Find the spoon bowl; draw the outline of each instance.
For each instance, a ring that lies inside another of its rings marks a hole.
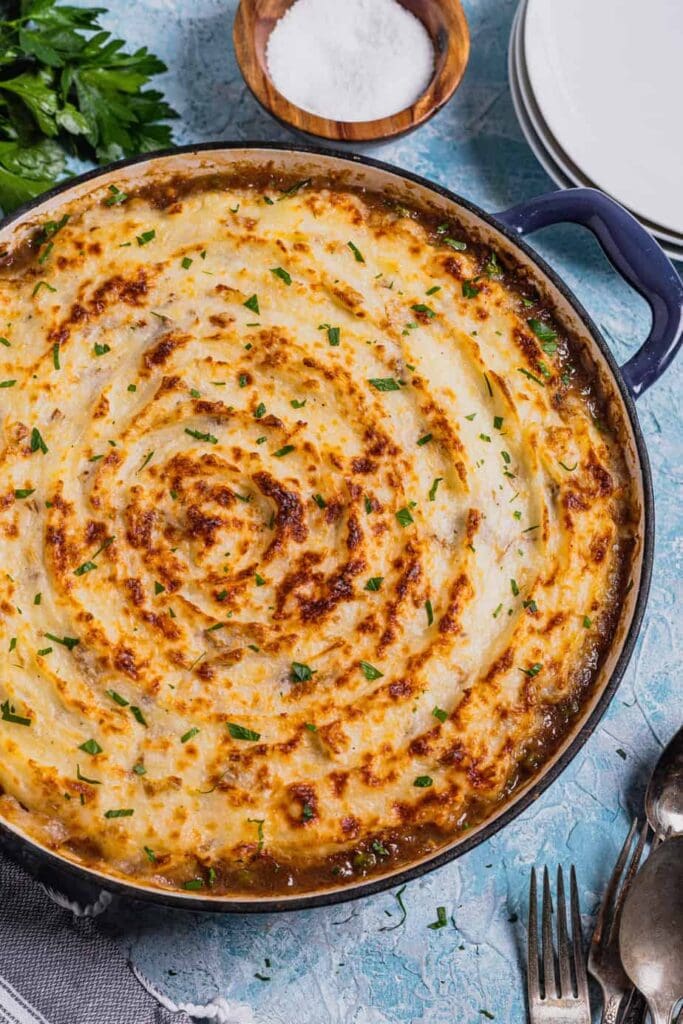
[[[654,769],[646,792],[645,809],[650,826],[659,838],[664,839],[670,836],[683,835],[683,726],[674,736],[662,753]]]
[[[340,121],[319,116],[301,108],[286,98],[275,86],[269,74],[266,56],[268,39],[276,23],[295,0],[241,0],[234,20],[233,39],[238,65],[247,85],[259,103],[278,120],[309,135],[339,142],[366,142],[379,141],[404,134],[431,118],[449,99],[459,84],[467,65],[469,54],[469,30],[460,0],[399,0],[403,6],[421,20],[431,38],[435,56],[434,73],[426,89],[412,105],[393,115],[369,121]]]
[[[623,907],[619,933],[620,952],[624,969],[633,983],[647,999],[654,1024],[670,1024],[674,1008],[683,995],[683,836],[670,839],[653,851],[632,883]]]

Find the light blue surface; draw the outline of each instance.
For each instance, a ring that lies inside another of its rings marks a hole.
[[[456,1024],[486,1020],[484,1009],[507,1024],[524,1021],[521,954],[525,941],[525,898],[531,864],[577,864],[586,929],[632,815],[641,811],[643,788],[660,747],[683,721],[683,688],[681,684],[681,387],[683,360],[640,401],[638,409],[652,464],[657,506],[657,551],[650,603],[630,668],[602,724],[568,770],[537,803],[500,834],[459,861],[407,886],[404,897],[408,915],[402,928],[383,930],[400,920],[392,893],[353,904],[306,913],[242,918],[173,913],[147,909],[119,918],[120,942],[140,970],[174,1001],[203,1004],[221,997],[219,1020],[263,1024]],[[509,0],[464,0],[472,37],[472,55],[464,82],[449,105],[425,127],[405,139],[373,149],[371,154],[432,178],[493,211],[554,187],[525,144],[514,116],[506,78],[506,47],[515,4]],[[113,14],[104,20],[133,45],[149,44],[171,67],[163,84],[168,97],[182,115],[175,132],[178,143],[216,139],[297,141],[259,109],[241,80],[232,52],[231,27],[237,0],[112,0]],[[533,243],[573,288],[607,336],[622,363],[646,334],[649,318],[646,306],[614,275],[589,235],[576,228],[552,228],[535,237]],[[447,906],[450,926],[437,932],[427,929],[441,903]],[[254,977],[257,972],[271,977],[267,983]]]

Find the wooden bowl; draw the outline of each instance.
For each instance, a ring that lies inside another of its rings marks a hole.
[[[267,40],[276,23],[295,0],[241,0],[234,20],[233,39],[238,65],[249,88],[261,105],[278,120],[310,135],[336,141],[363,142],[383,140],[408,132],[432,117],[450,98],[460,82],[466,67],[469,55],[469,30],[460,0],[398,0],[402,5],[420,19],[429,33],[435,52],[435,69],[431,82],[419,98],[409,107],[391,116],[369,121],[345,122],[324,118],[304,110],[292,103],[276,89],[268,73],[266,54]]]

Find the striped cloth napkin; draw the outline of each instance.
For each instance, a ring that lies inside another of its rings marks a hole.
[[[13,863],[0,857],[0,1024],[191,1024],[191,1018],[184,1012],[171,1012],[160,1004],[140,983],[116,944],[95,925],[91,915],[79,917],[50,898],[44,888]]]

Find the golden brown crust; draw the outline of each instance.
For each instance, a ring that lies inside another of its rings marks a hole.
[[[629,568],[636,520],[630,480],[608,421],[597,424],[589,370],[577,368],[571,343],[535,299],[523,298],[512,274],[457,232],[350,190],[311,185],[281,193],[208,181],[199,189],[144,190],[117,203],[100,191],[66,209],[70,219],[36,227],[1,263],[0,316],[8,343],[0,347],[0,556],[0,644],[7,653],[0,685],[0,814],[68,857],[155,885],[223,892],[292,892],[382,869],[438,845],[487,814],[546,756],[596,676]]]

